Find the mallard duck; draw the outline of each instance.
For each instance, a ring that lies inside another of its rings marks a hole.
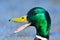
[[[34,26],[36,29],[36,36],[34,40],[49,40],[49,34],[50,30],[51,20],[49,14],[44,8],[40,7],[35,7],[31,9],[27,14],[27,16],[23,16],[18,18],[13,18],[8,21],[18,22],[22,23],[23,22],[28,22],[28,23],[18,28],[17,29],[14,33],[20,32],[22,30],[29,26]]]

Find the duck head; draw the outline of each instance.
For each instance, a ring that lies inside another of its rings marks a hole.
[[[24,22],[28,22],[29,23],[22,26],[15,31],[15,33],[20,31],[29,26],[34,26],[35,27],[37,32],[36,35],[37,35],[47,38],[49,34],[51,21],[49,14],[46,10],[40,7],[34,7],[36,8],[32,8],[27,14],[27,16],[23,16],[18,18],[13,18],[9,20],[15,22],[20,22],[20,23]]]

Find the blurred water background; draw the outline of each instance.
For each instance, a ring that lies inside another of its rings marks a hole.
[[[52,22],[51,26],[50,39],[51,40],[60,40],[60,17],[59,19],[60,15],[60,0],[0,0],[0,40],[33,40],[36,34],[36,32],[35,28],[31,26],[32,27],[29,27],[18,33],[14,34],[13,33],[17,28],[26,23],[17,23],[9,22],[10,17],[11,18],[18,17],[28,14],[27,13],[31,8],[36,7],[42,7],[48,11],[51,17]]]

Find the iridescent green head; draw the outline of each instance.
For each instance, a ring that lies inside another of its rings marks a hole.
[[[42,16],[45,16],[45,9],[38,7],[34,7],[36,8],[31,9],[27,14],[28,21],[31,22],[32,22],[33,25],[36,25],[36,23],[41,21],[41,19],[45,18]]]
[[[28,12],[27,17],[28,21],[32,23],[32,24],[30,25],[35,26],[37,33],[37,35],[45,37],[48,37],[50,29],[51,21],[49,14],[46,10],[40,7],[36,7],[32,9]]]

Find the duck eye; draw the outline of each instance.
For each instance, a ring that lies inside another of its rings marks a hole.
[[[36,15],[38,13],[34,12],[33,15]]]
[[[21,18],[24,19],[24,17]]]

